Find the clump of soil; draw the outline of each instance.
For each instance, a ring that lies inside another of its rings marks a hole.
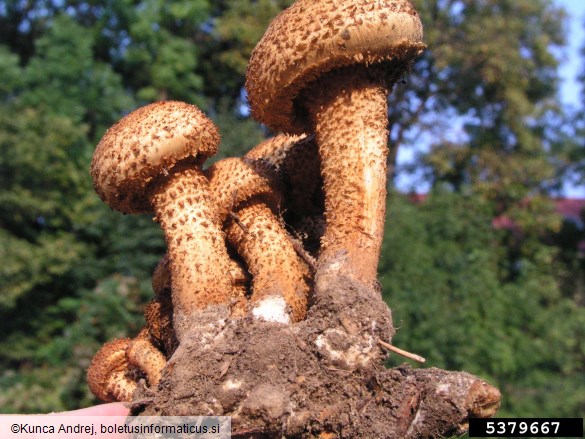
[[[312,304],[306,320],[291,326],[249,318],[229,319],[227,309],[219,307],[196,322],[188,341],[181,344],[164,369],[162,381],[156,389],[139,388],[134,395],[133,414],[170,416],[219,415],[232,416],[232,435],[236,438],[267,438],[278,437],[301,438],[384,438],[435,437],[464,432],[469,416],[492,416],[499,405],[499,391],[467,373],[449,372],[436,369],[413,369],[407,366],[386,370],[382,364],[387,355],[377,340],[390,341],[394,332],[390,310],[382,300],[379,288],[360,285],[332,270],[318,270]]]

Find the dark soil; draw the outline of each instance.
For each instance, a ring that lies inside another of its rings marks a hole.
[[[182,343],[169,361],[158,389],[141,388],[134,394],[133,414],[174,416],[193,415],[220,415],[232,417],[232,433],[234,438],[385,438],[440,437],[464,432],[469,416],[492,416],[499,405],[499,391],[479,379],[463,372],[448,372],[437,369],[413,369],[405,365],[394,369],[385,369],[383,363],[388,354],[378,345],[378,340],[390,342],[394,333],[390,310],[383,301],[378,287],[360,285],[331,270],[318,270],[312,306],[305,321],[292,325],[284,325],[245,318],[236,320],[226,319],[227,309],[218,308],[205,314],[193,327],[193,337]]]

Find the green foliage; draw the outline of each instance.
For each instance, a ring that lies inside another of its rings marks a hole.
[[[520,252],[510,253],[509,235],[515,232],[493,228],[494,207],[480,197],[462,196],[444,192],[434,192],[423,204],[414,204],[401,196],[394,197],[390,203],[382,258],[379,269],[384,296],[392,309],[398,331],[392,343],[427,357],[428,365],[478,374],[504,390],[503,414],[513,416],[555,416],[562,412],[564,416],[579,416],[585,403],[582,365],[585,358],[583,335],[585,309],[570,298],[564,297],[560,289],[556,271],[563,266],[557,248],[544,245],[531,245]]]
[[[217,31],[220,41],[228,42],[230,47],[221,53],[220,60],[225,66],[241,76],[245,75],[248,60],[255,45],[260,39],[271,20],[281,11],[294,2],[289,0],[285,1],[262,0],[258,1],[243,0],[241,1],[228,2],[227,8],[218,20]]]
[[[101,134],[136,101],[124,88],[122,78],[111,66],[94,58],[95,34],[65,14],[57,14],[34,42],[34,53],[23,63],[23,54],[13,52],[8,45],[0,46],[0,160],[0,254],[4,262],[0,268],[0,325],[3,335],[0,345],[2,411],[51,411],[70,408],[92,401],[85,386],[85,368],[101,343],[120,334],[135,334],[140,327],[142,306],[151,294],[146,280],[164,249],[161,233],[148,217],[121,218],[103,205],[94,193],[88,170],[95,143]]]
[[[546,0],[463,0],[447,1],[415,1],[421,13],[428,50],[416,64],[406,87],[398,87],[391,102],[396,114],[391,114],[391,122],[400,126],[392,128],[390,141],[395,148],[407,146],[409,138],[425,133],[432,135],[431,152],[424,157],[428,178],[434,184],[449,183],[456,191],[463,185],[471,185],[475,193],[502,203],[502,211],[527,196],[539,193],[546,181],[553,179],[553,168],[546,158],[549,119],[560,111],[556,95],[558,83],[557,62],[550,47],[564,45],[563,24],[565,15]]]

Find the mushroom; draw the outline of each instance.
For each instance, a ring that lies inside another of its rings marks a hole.
[[[225,220],[226,238],[246,263],[252,276],[252,313],[256,318],[284,323],[301,320],[305,317],[307,306],[310,273],[306,264],[299,258],[287,233],[275,212],[279,202],[278,191],[275,187],[275,176],[265,162],[234,158],[218,161],[206,171],[209,178],[210,188],[216,199],[221,218]]]
[[[173,308],[169,290],[169,294],[163,294],[158,296],[146,305],[144,313],[147,328],[151,337],[161,349],[168,358],[173,354],[178,346],[178,342],[176,336],[173,326]]]
[[[205,159],[217,152],[219,137],[217,129],[197,107],[182,102],[166,101],[148,105],[131,112],[107,131],[96,148],[91,166],[91,173],[96,191],[103,201],[113,209],[129,214],[154,212],[164,231],[169,254],[174,312],[173,322],[179,342],[190,329],[192,316],[209,306],[228,303],[234,293],[234,287],[230,277],[222,275],[228,271],[229,259],[217,214],[208,190],[208,182],[199,168]]]
[[[93,358],[87,373],[88,384],[91,391],[100,399],[105,402],[123,401],[127,402],[131,401],[132,394],[137,387],[141,377],[145,375],[150,386],[157,386],[161,377],[161,372],[166,363],[166,359],[161,352],[157,350],[150,341],[147,329],[143,329],[136,338],[132,339],[127,338],[117,339],[104,345]]]
[[[158,263],[153,272],[152,279],[151,283],[153,291],[157,297],[163,295],[170,295],[172,290],[171,283],[171,275],[169,258],[168,253],[165,253]]]
[[[284,134],[280,134],[264,141],[245,154],[245,158],[265,161],[276,168],[283,183],[287,218],[287,223],[292,220],[294,224],[298,219],[309,215],[322,214],[323,210],[322,189],[322,181],[319,169],[319,159],[314,136],[291,136]]]
[[[126,356],[129,364],[136,367],[146,375],[148,382],[151,387],[157,386],[160,381],[162,370],[166,364],[166,359],[162,353],[153,345],[149,335],[148,329],[144,328],[134,339],[130,340],[126,349]]]
[[[133,393],[137,386],[137,381],[136,374],[130,370],[130,366],[126,357],[126,349],[130,341],[128,338],[122,338],[105,344],[96,354],[93,358],[88,370],[87,375],[88,384],[91,391],[94,395],[104,402],[125,401],[130,401]]]
[[[279,134],[261,142],[245,154],[244,158],[252,160],[263,160],[267,162],[276,169],[278,169],[286,157],[289,151],[295,146],[297,142],[307,137],[303,135],[295,135],[291,136],[284,134]]]
[[[422,41],[422,27],[418,14],[408,0],[387,0],[374,2],[362,0],[299,0],[275,18],[252,53],[246,76],[246,86],[253,117],[275,130],[292,134],[315,132],[324,182],[326,229],[321,241],[319,264],[322,268],[341,272],[357,280],[370,285],[375,281],[381,245],[385,212],[387,137],[387,97],[393,85],[409,68],[412,62],[424,49]]]

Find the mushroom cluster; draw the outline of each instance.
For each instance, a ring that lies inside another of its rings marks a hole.
[[[251,55],[245,82],[253,117],[280,134],[256,146],[243,157],[224,159],[203,170],[204,161],[216,153],[220,142],[218,129],[196,106],[176,101],[156,102],[133,111],[108,130],[96,148],[90,170],[96,191],[106,205],[125,214],[152,213],[164,232],[168,251],[155,271],[152,284],[156,297],[145,307],[146,327],[137,338],[151,351],[152,364],[164,366],[160,358],[169,359],[182,341],[191,337],[211,339],[225,320],[246,317],[287,324],[304,320],[310,303],[315,269],[336,271],[365,284],[374,285],[382,240],[386,192],[387,97],[394,83],[407,72],[413,60],[424,50],[421,21],[408,0],[366,1],[298,1],[274,19]],[[94,359],[88,374],[91,388],[100,399],[128,399],[140,376],[146,376],[151,387],[159,381],[145,363],[134,361],[131,347],[137,343],[124,339],[105,345]],[[201,324],[200,315],[217,317]],[[323,337],[318,344],[329,346]],[[106,392],[104,386],[119,389]]]
[[[220,142],[218,128],[194,105],[175,101],[156,102],[133,111],[108,130],[97,146],[90,169],[96,191],[107,205],[123,213],[152,213],[164,232],[168,251],[154,271],[152,282],[155,298],[145,307],[146,326],[135,339],[121,339],[106,344],[95,356],[87,375],[93,394],[106,401],[131,401],[136,389],[156,389],[163,375],[171,382],[193,375],[186,382],[195,388],[198,373],[210,387],[205,396],[192,389],[190,395],[205,413],[241,417],[243,429],[279,423],[294,432],[310,419],[299,407],[332,403],[315,389],[315,383],[333,383],[321,364],[328,370],[362,374],[344,394],[362,394],[362,384],[380,365],[394,331],[389,310],[382,301],[376,278],[384,225],[386,190],[387,98],[394,84],[408,72],[413,61],[424,49],[421,20],[409,0],[299,0],[275,18],[251,55],[245,80],[252,116],[278,134],[245,153],[244,157],[223,159],[203,170],[204,161],[216,153]],[[472,405],[496,407],[500,395],[474,378],[450,376],[464,401],[457,423],[470,413]],[[186,364],[189,356],[209,356],[206,365]],[[326,438],[325,413],[332,408],[325,408],[315,421]],[[246,371],[256,368],[273,374],[264,380]],[[255,347],[260,354],[234,344],[238,338]],[[276,366],[289,355],[295,370]],[[179,404],[170,411],[175,415],[190,412]],[[379,375],[378,381],[399,382]],[[207,365],[217,363],[217,373]],[[349,386],[345,375],[340,383]]]

